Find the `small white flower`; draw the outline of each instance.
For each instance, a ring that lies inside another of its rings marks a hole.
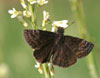
[[[45,0],[37,0],[37,3],[40,5],[47,4],[49,2]]]
[[[49,16],[49,12],[43,11],[43,20],[47,21],[48,20],[50,15]]]
[[[37,62],[37,65],[35,65],[35,69],[36,67],[40,73],[41,74],[43,74],[43,72],[41,64]]]
[[[43,12],[43,19],[42,26],[44,27],[45,26],[47,21],[48,21],[49,17],[50,16],[48,12],[44,11]]]
[[[23,11],[23,16],[30,17],[31,16],[31,12],[26,10]]]
[[[20,0],[20,2],[23,8],[26,9],[27,7],[27,5],[26,5],[24,0]]]
[[[51,24],[54,26],[61,27],[65,28],[68,27],[68,23],[67,25],[68,21],[69,20],[63,20],[61,21],[55,21]]]
[[[23,27],[28,27],[28,25],[26,21],[24,20],[23,16],[18,16],[17,19],[25,26]]]
[[[28,27],[28,24],[25,22],[23,23],[24,27]]]
[[[26,4],[22,3],[21,4],[25,10],[27,8]]]
[[[56,26],[53,26],[51,31],[54,32],[56,31]]]
[[[17,12],[15,8],[11,9],[13,10],[8,10],[8,13],[13,15],[10,16],[12,17],[10,18],[14,18],[18,16],[19,14],[18,10]]]
[[[35,0],[29,0],[27,1],[31,3],[29,4],[34,4],[38,2]]]
[[[35,64],[35,68],[39,68],[40,67],[40,63],[37,62],[36,66]]]
[[[48,63],[48,65],[51,76],[54,76],[54,71],[53,64],[52,63]]]
[[[31,3],[29,4],[33,4],[38,3],[40,5],[47,4],[49,2],[45,0],[29,0],[27,1]]]

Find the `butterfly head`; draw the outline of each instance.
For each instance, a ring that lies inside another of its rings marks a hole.
[[[57,34],[63,34],[64,32],[64,28],[60,27],[58,27],[57,30]]]

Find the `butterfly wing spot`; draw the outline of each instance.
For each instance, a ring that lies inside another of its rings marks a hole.
[[[78,49],[76,53],[76,57],[77,55],[79,59],[80,58],[89,54],[93,48],[95,46],[93,44],[84,40],[82,41],[81,42],[78,46]]]

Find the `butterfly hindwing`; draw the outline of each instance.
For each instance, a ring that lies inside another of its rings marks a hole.
[[[24,37],[26,41],[29,45],[30,46],[32,47],[30,48],[36,49],[34,50],[39,49],[43,46],[49,42],[54,40],[54,38],[55,34],[51,32],[39,30],[33,30],[28,29],[24,30]]]
[[[42,47],[38,50],[36,50],[33,52],[33,56],[37,62],[38,61],[40,63],[45,63],[50,61],[50,58],[53,52],[53,46],[52,48],[53,44],[52,42],[50,43],[48,43]]]
[[[85,40],[78,38],[70,36],[63,36],[65,37],[64,40],[65,38],[65,43],[67,43],[71,49],[72,49],[74,54],[79,58],[83,57],[89,54],[91,50],[92,50],[94,45],[92,43],[88,42]]]
[[[61,67],[67,67],[75,63],[77,59],[76,57],[73,53],[71,49],[65,44],[58,44],[56,47],[54,54],[52,58],[52,62],[53,64],[58,66]]]

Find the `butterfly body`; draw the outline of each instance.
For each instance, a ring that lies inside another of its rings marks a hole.
[[[73,64],[77,61],[77,58],[80,58],[85,56],[89,54],[92,49],[94,45],[92,43],[88,42],[85,40],[78,38],[70,36],[64,36],[64,29],[60,27],[59,26],[56,32],[52,32],[39,30],[29,30],[31,29],[24,30],[24,37],[26,41],[31,48],[35,49],[35,52],[34,50],[33,55],[36,61],[40,63],[43,63],[50,62],[50,59],[52,55],[52,63],[55,65],[62,67],[67,67]]]

